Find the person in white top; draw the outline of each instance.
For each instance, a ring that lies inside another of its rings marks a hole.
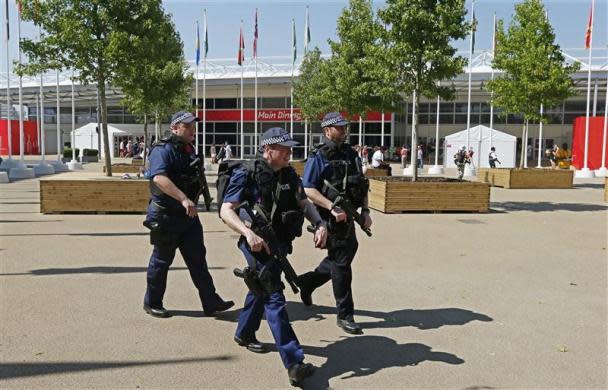
[[[379,148],[373,153],[372,158],[372,167],[375,168],[379,168],[383,163],[384,158],[384,154],[382,148]]]
[[[226,141],[225,146],[225,156],[224,160],[230,160],[232,157],[232,151],[230,146]]]
[[[391,169],[390,165],[384,162],[384,154],[386,150],[386,147],[382,146],[375,151],[372,156],[372,160],[371,162],[372,168],[385,169],[389,172],[387,172],[388,176],[391,176]]]

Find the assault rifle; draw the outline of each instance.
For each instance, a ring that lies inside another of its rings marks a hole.
[[[201,194],[203,195],[206,208],[207,211],[209,211],[213,200],[210,194],[209,188],[206,177],[205,172],[204,165],[204,161],[199,157],[198,157],[190,163],[190,167],[195,169],[196,175],[196,180],[199,185],[199,190],[195,197],[193,200],[196,205]]]
[[[372,235],[371,229],[365,227],[365,218],[358,212],[356,207],[352,203],[344,194],[344,192],[340,191],[328,181],[324,180],[325,185],[332,190],[338,193],[338,195],[333,202],[333,206],[339,207],[341,209],[347,214],[348,219],[352,220],[358,224],[368,237],[371,237]]]
[[[279,241],[270,221],[269,222],[263,210],[256,206],[253,211],[248,202],[244,202],[239,207],[246,211],[252,221],[252,230],[266,242],[270,250],[270,257],[279,264],[279,266],[284,274],[286,280],[295,294],[299,293],[298,287],[300,283],[297,274],[287,259],[286,254],[281,251]],[[244,277],[244,270],[235,269],[233,273],[238,277]]]

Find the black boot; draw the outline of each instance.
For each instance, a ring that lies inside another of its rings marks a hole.
[[[356,323],[352,317],[344,319],[337,318],[337,325],[345,331],[346,333],[358,335],[363,333],[361,327]]]
[[[160,318],[167,318],[172,316],[170,312],[163,307],[152,307],[144,303],[143,307],[144,311],[149,314],[155,317]]]
[[[205,314],[205,315],[209,316],[214,314],[218,312],[222,312],[227,310],[234,306],[234,302],[232,301],[226,301],[220,300],[209,307],[203,310]]]
[[[310,376],[314,373],[315,368],[312,364],[308,363],[302,363],[304,362],[296,364],[288,369],[288,375],[291,386],[299,386],[301,382],[306,378]]]
[[[238,345],[246,347],[248,350],[257,353],[263,353],[268,352],[264,345],[260,342],[254,337],[250,339],[242,339],[236,336],[235,335],[234,340]]]

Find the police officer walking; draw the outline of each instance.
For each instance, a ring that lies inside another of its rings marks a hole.
[[[372,222],[368,207],[368,195],[369,183],[363,174],[361,161],[357,154],[346,141],[346,130],[347,120],[337,112],[332,112],[325,115],[321,123],[324,133],[322,143],[312,152],[306,163],[302,180],[307,196],[317,207],[322,218],[326,221],[328,226],[327,255],[315,270],[300,276],[301,290],[301,299],[306,306],[312,305],[312,294],[314,290],[331,280],[337,308],[337,325],[346,332],[352,334],[361,334],[362,330],[354,319],[354,306],[352,290],[352,271],[351,264],[355,256],[358,246],[353,219],[348,217],[344,210],[333,203],[339,195],[346,197],[356,208],[360,207],[366,229],[370,229]]]
[[[173,114],[170,126],[172,134],[153,145],[149,158],[149,172],[151,196],[144,225],[151,230],[151,242],[154,246],[147,272],[147,288],[144,300],[144,311],[155,317],[170,317],[171,313],[163,307],[163,298],[166,287],[168,270],[173,261],[177,248],[181,252],[195,286],[198,290],[204,312],[209,315],[226,310],[233,306],[235,302],[222,300],[217,293],[206,263],[206,250],[203,239],[203,228],[198,217],[197,204],[202,184],[200,180],[202,162],[197,156],[192,145],[195,132],[194,122],[198,120],[191,113],[182,111]]]
[[[261,137],[260,152],[255,160],[234,167],[224,191],[220,216],[233,230],[241,235],[237,245],[243,253],[248,264],[246,270],[253,273],[250,280],[246,274],[245,281],[250,289],[246,297],[243,310],[240,314],[234,341],[253,352],[265,352],[265,348],[257,339],[255,335],[264,314],[273,334],[277,348],[292,385],[296,385],[314,372],[314,366],[304,362],[304,353],[289,321],[281,276],[282,272],[288,273],[273,255],[284,256],[292,252],[292,241],[302,234],[302,225],[305,217],[315,226],[314,241],[316,247],[323,248],[327,237],[326,227],[313,204],[307,198],[300,180],[295,171],[289,164],[292,146],[298,145],[283,128],[268,129]],[[220,179],[218,179],[218,194],[221,190]],[[272,236],[264,235],[269,231]]]

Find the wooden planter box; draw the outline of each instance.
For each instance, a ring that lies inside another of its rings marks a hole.
[[[411,182],[411,178],[399,177],[377,177],[370,180],[369,207],[385,213],[391,213],[413,211],[449,211],[488,212],[490,201],[490,186],[484,183],[461,181],[455,179],[437,178],[421,178],[416,182]]]
[[[116,163],[118,164],[112,164],[112,173],[132,173],[136,174],[141,172],[142,165],[136,165],[120,163]],[[105,174],[107,168],[103,164],[102,170]]]
[[[107,178],[91,176],[91,174],[81,173],[65,173],[52,178],[40,179],[40,213],[93,213],[97,212],[106,213],[116,212],[127,213],[145,213],[150,196],[148,180],[124,180],[117,177]]]
[[[368,167],[366,173],[364,174],[368,177],[377,177],[388,176],[388,169],[374,168]]]
[[[572,188],[573,184],[573,171],[567,170],[541,169],[530,168],[528,169],[488,168],[479,168],[477,174],[478,180],[482,182],[488,183],[493,186],[518,189],[563,189]]]
[[[290,164],[295,170],[296,172],[299,176],[303,176],[305,164],[306,164],[306,160],[302,160],[298,161],[291,161]]]

